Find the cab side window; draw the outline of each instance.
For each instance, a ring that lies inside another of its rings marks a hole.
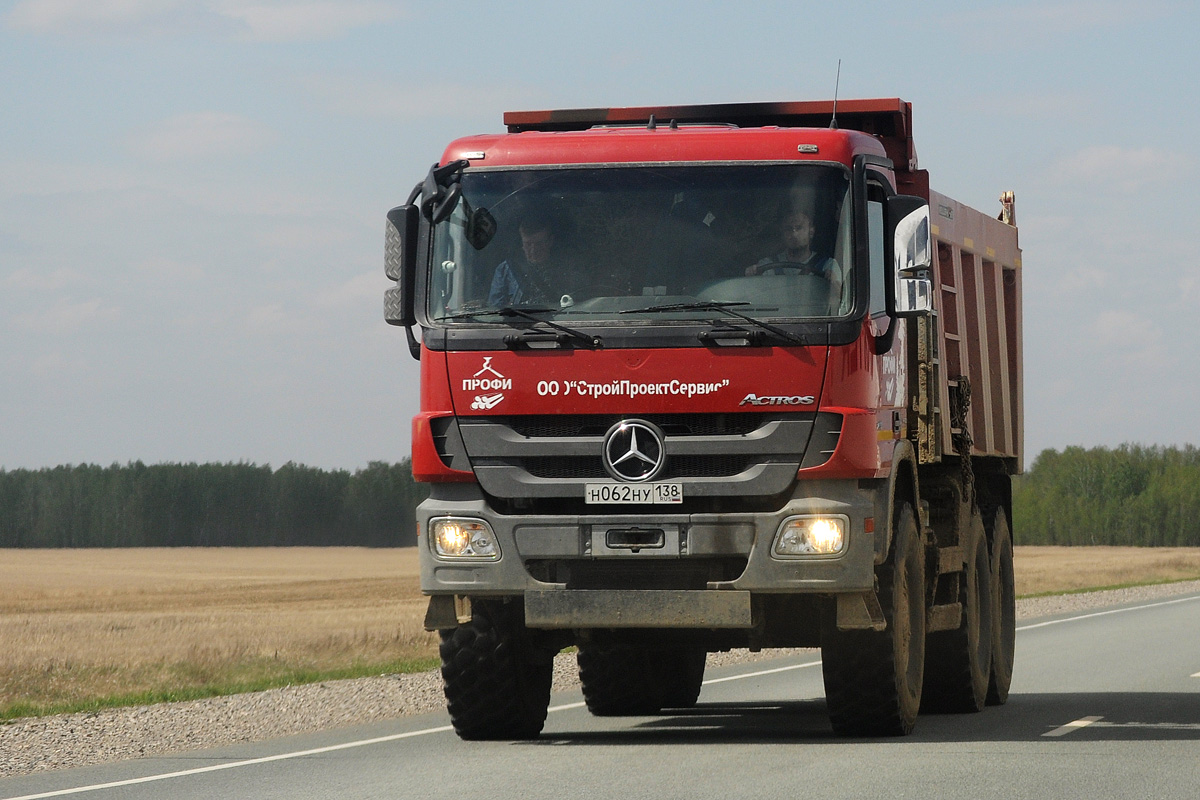
[[[886,286],[884,224],[884,202],[885,194],[881,186],[875,183],[870,183],[868,191],[867,214],[867,227],[869,250],[870,292],[869,312],[872,317],[886,312]]]

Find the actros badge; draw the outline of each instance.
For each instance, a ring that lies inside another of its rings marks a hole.
[[[610,475],[619,480],[633,482],[639,482],[651,480],[660,474],[665,464],[664,434],[658,427],[646,421],[634,419],[621,422],[611,428],[607,433],[604,440],[603,464]]]
[[[769,406],[779,406],[810,405],[815,402],[815,397],[810,395],[800,396],[801,395],[787,396],[760,396],[752,393],[747,395],[738,405]]]

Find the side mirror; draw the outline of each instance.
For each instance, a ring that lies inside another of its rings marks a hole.
[[[932,264],[932,243],[928,203],[919,197],[898,195],[888,198],[887,211],[889,224],[893,231],[893,245],[892,249],[894,277],[893,307],[894,315],[901,317],[927,315],[932,309],[932,282],[929,274]]]
[[[384,306],[385,321],[390,324],[409,327],[416,323],[414,304],[414,288],[419,216],[419,208],[415,205],[410,204],[397,207],[388,212],[385,233],[385,273],[389,279],[396,281],[396,286],[385,291]]]

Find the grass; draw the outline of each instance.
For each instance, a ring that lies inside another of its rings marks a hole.
[[[425,600],[420,594],[416,549],[308,548],[206,549],[0,550],[0,722],[22,717],[199,698],[327,680],[426,670],[437,666],[436,636],[422,630]],[[1015,554],[1018,595],[1029,596],[1200,578],[1200,548],[1017,547]]]
[[[1048,546],[1020,546],[1015,548],[1014,560],[1017,592],[1020,597],[1090,591],[1200,579],[1200,548],[1075,547]]]
[[[0,719],[238,692],[320,680],[429,669],[436,664],[436,637],[422,629],[425,602],[419,592],[416,550],[344,548],[193,549],[0,551],[0,692]]]

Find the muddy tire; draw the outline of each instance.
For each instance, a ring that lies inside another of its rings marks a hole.
[[[707,656],[705,649],[692,647],[682,647],[662,652],[658,666],[664,708],[690,708],[696,705],[702,686]]]
[[[1007,702],[1014,664],[1016,620],[1012,535],[1006,512],[1001,508],[994,513],[991,526],[991,558],[994,605],[992,664],[987,699],[987,705],[1001,705]]]
[[[577,656],[583,695],[589,712],[596,716],[637,716],[658,714],[664,704],[665,700],[656,653],[646,648],[618,642],[581,642],[578,646]]]
[[[535,646],[529,632],[524,628],[521,605],[478,602],[474,604],[472,622],[441,633],[441,669],[451,722],[457,734],[465,740],[528,739],[536,737],[544,726],[550,698],[553,653]]]
[[[994,609],[991,557],[982,519],[974,512],[964,553],[966,561],[959,599],[963,609],[961,625],[956,630],[931,633],[927,641],[923,710],[939,713],[969,713],[981,711],[986,703],[992,665]]]
[[[896,510],[893,549],[888,561],[876,569],[879,599],[888,625],[884,631],[839,631],[832,617],[822,628],[822,665],[829,719],[836,734],[843,736],[905,736],[913,730],[921,703],[924,670],[926,609],[925,596],[925,576],[926,556],[912,507],[906,503]]]

